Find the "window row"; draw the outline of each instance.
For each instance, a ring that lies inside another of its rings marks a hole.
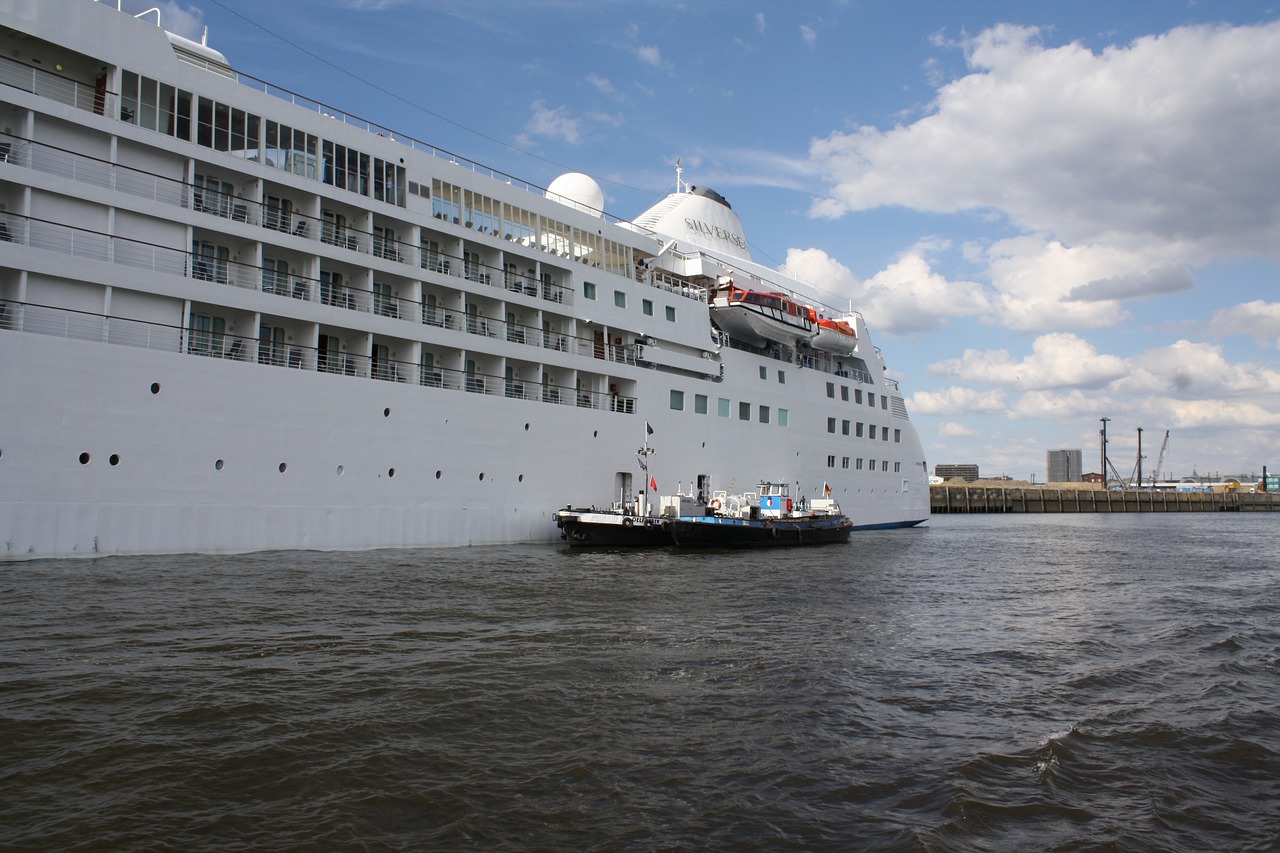
[[[873,424],[865,424],[844,419],[838,421],[840,434],[847,436],[852,435],[859,438],[877,439],[878,435],[881,440],[890,441],[890,428]],[[827,421],[827,432],[833,434],[837,433],[837,418],[829,417]],[[902,431],[896,428],[892,430],[894,443],[900,443]]]
[[[120,117],[123,121],[248,160],[396,205],[405,207],[406,174],[405,167],[260,117],[242,110],[126,70],[122,72]]]
[[[901,462],[897,461],[858,458],[852,460],[854,470],[862,470],[888,472],[892,469],[896,473],[901,473]],[[851,457],[843,456],[840,460],[840,469],[851,469]],[[835,468],[837,457],[833,455],[827,455],[827,468]]]
[[[633,271],[632,248],[592,231],[576,228],[467,189],[436,179],[432,186],[432,213],[436,218],[532,247],[566,259],[629,278]]]
[[[597,300],[597,286],[594,282],[583,281],[583,295],[586,300]],[[616,307],[625,309],[627,305],[627,292],[620,290],[614,290],[614,303]],[[641,303],[641,311],[646,316],[654,316],[654,303],[652,299],[642,298]],[[666,321],[676,322],[676,310],[674,306],[669,305],[664,307]]]
[[[750,402],[740,401],[737,405],[737,419],[743,421],[753,421],[753,410],[756,420],[764,425],[775,421],[775,411],[773,407],[761,404],[753,406]],[[686,404],[686,395],[684,391],[673,388],[670,392],[670,409],[684,412]],[[693,397],[693,413],[705,415],[709,413],[709,396],[696,393]],[[733,404],[728,398],[717,398],[717,416],[723,418],[731,418],[733,414]],[[784,408],[776,408],[776,423],[783,427],[789,426],[789,410]]]
[[[854,388],[851,401],[859,405],[864,403],[864,393],[862,389]],[[865,403],[870,407],[875,408],[877,404],[877,396],[875,392],[868,391],[865,395]],[[849,385],[840,385],[840,399],[847,402],[851,399]],[[836,387],[834,382],[826,382],[826,397],[834,399],[836,395]],[[887,394],[881,393],[879,397],[879,407],[884,410],[889,410],[889,400]],[[779,382],[783,381],[780,376]]]

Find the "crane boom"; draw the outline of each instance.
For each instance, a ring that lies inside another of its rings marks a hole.
[[[1170,432],[1166,429],[1161,447],[1159,451],[1156,463],[1151,475],[1151,480],[1153,487],[1158,482],[1163,472],[1163,463],[1168,446]]]

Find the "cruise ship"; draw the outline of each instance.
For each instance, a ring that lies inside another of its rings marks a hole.
[[[792,495],[835,498],[857,529],[914,526],[929,517],[927,465],[900,389],[860,314],[823,303],[822,291],[753,261],[739,216],[722,194],[675,179],[674,192],[630,220],[607,215],[599,183],[575,172],[539,187],[236,70],[222,51],[164,30],[157,11],[136,17],[94,0],[0,0],[0,560],[81,555],[445,546],[558,541],[553,512],[567,505],[607,505],[642,492],[741,491],[764,479],[789,484]],[[654,451],[641,471],[635,451],[643,442]]]

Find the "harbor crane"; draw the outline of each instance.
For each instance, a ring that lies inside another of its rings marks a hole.
[[[1163,464],[1168,446],[1170,433],[1167,429],[1163,438],[1162,444],[1159,451],[1154,469],[1151,474],[1151,484],[1154,488],[1163,474]]]

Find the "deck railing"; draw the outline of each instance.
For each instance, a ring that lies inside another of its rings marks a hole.
[[[636,398],[611,392],[571,388],[431,364],[381,359],[368,354],[343,352],[268,340],[199,328],[190,328],[11,300],[0,300],[0,331],[21,332],[122,345],[343,376],[418,385],[479,394],[632,414],[636,412]]]

